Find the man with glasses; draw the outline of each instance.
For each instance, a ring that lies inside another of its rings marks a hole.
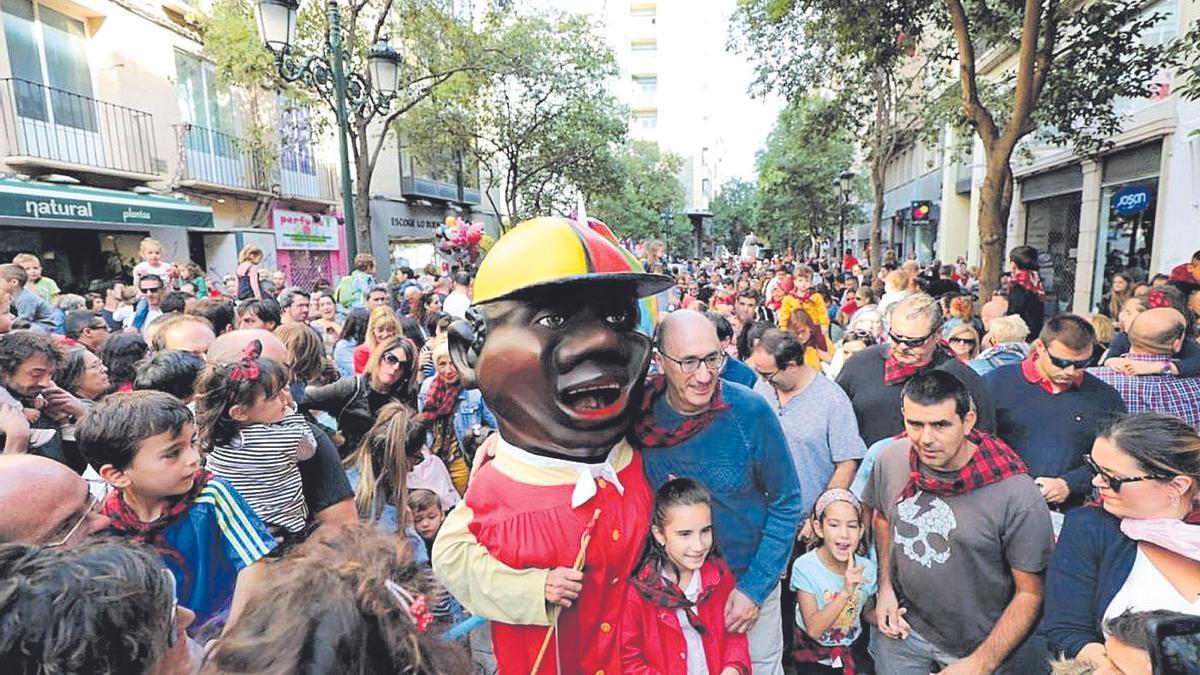
[[[1022,363],[1000,367],[986,374],[984,381],[995,404],[997,435],[1021,456],[1051,509],[1064,512],[1082,504],[1091,493],[1092,473],[1082,461],[1083,455],[1091,449],[1097,430],[1126,408],[1120,394],[1112,387],[1084,370],[1092,361],[1095,332],[1089,320],[1071,314],[1059,314],[1046,322],[1028,357]]]
[[[109,325],[98,312],[83,310],[78,310],[66,313],[65,329],[66,337],[85,347],[94,353],[98,355],[109,335]]]
[[[1116,370],[1107,366],[1088,369],[1089,373],[1109,384],[1118,391],[1130,413],[1153,412],[1180,417],[1195,428],[1200,428],[1200,378],[1173,376],[1173,359],[1186,338],[1186,318],[1177,310],[1166,306],[1144,311],[1135,318],[1129,330],[1131,349],[1121,358],[1160,365],[1161,375],[1137,375]]]
[[[790,557],[804,499],[784,432],[767,400],[738,384],[721,380],[719,374],[727,356],[721,348],[715,328],[702,314],[682,309],[667,315],[661,322],[655,344],[655,361],[659,374],[648,379],[645,410],[630,435],[641,448],[646,471],[652,487],[660,486],[673,476],[689,476],[702,482],[712,493],[716,539],[738,582],[725,607],[726,630],[748,634],[754,673],[782,675],[780,577]]]
[[[864,349],[844,364],[836,380],[850,398],[858,423],[860,435],[868,447],[878,441],[895,435],[903,430],[903,421],[900,411],[900,393],[904,383],[917,374],[933,369],[947,371],[964,383],[972,400],[980,428],[988,432],[995,428],[993,405],[981,378],[939,341],[944,315],[937,300],[927,294],[914,293],[896,302],[891,308],[890,329],[885,335],[887,342]]]
[[[145,306],[138,309],[131,319],[131,326],[141,332],[157,318],[163,314],[161,307],[164,291],[164,281],[156,275],[149,274],[141,277],[139,282],[138,289],[145,302]]]
[[[108,487],[101,481],[91,484],[59,462],[40,456],[23,454],[13,455],[0,455],[0,543],[21,543],[54,546],[70,546],[108,526],[109,521],[97,508]]]

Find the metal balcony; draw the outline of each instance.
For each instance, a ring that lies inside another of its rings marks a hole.
[[[152,115],[147,112],[99,100],[35,82],[16,78],[1,78],[0,83],[0,131],[3,135],[4,155],[9,164],[42,166],[51,168],[121,175],[136,179],[153,179],[161,172],[154,158],[155,141]]]
[[[226,133],[191,124],[185,124],[174,128],[181,135],[181,184],[185,187],[222,191],[254,193],[269,193],[274,182],[262,153],[253,149],[243,140]]]

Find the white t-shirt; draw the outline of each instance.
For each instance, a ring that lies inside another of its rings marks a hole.
[[[157,275],[163,282],[164,286],[168,285],[169,280],[173,275],[173,266],[165,262],[160,262],[156,267],[143,260],[134,267],[133,273],[133,277],[136,283],[143,277],[147,275]]]
[[[1136,612],[1159,610],[1168,610],[1186,614],[1200,616],[1200,597],[1188,601],[1155,566],[1139,547],[1136,555],[1135,562],[1127,578],[1104,612],[1104,620],[1106,621],[1129,610]]]
[[[443,304],[443,312],[460,319],[465,319],[466,313],[470,306],[471,302],[469,297],[465,294],[457,291],[452,291],[446,298]]]
[[[687,675],[710,675],[707,664],[702,637],[689,620],[685,609],[679,607],[676,611],[676,616],[681,628],[687,648]],[[690,602],[695,602],[701,590],[701,575],[700,570],[695,570],[687,587],[683,591],[685,596]]]

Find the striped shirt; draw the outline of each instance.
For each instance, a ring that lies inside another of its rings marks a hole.
[[[308,512],[302,489],[302,481],[297,462],[311,458],[315,454],[316,442],[308,422],[302,415],[293,412],[277,423],[248,425],[241,428],[238,435],[229,446],[216,446],[206,457],[206,468],[232,485],[266,524],[282,528],[293,534],[303,533],[307,520]]]

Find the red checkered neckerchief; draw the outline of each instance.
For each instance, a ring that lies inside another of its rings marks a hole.
[[[101,513],[109,518],[113,529],[136,544],[146,544],[154,548],[156,552],[175,561],[187,575],[187,568],[181,553],[167,541],[164,533],[165,529],[175,522],[180,515],[187,511],[213,476],[211,472],[201,469],[194,473],[192,486],[186,493],[169,498],[160,516],[153,521],[143,522],[133,509],[125,501],[122,490],[111,490],[101,507]]]
[[[938,365],[946,360],[957,358],[947,345],[939,341],[929,359],[923,362],[912,364],[901,364],[892,356],[890,346],[884,368],[884,383],[888,385],[902,384],[920,371],[929,366]]]
[[[631,433],[633,443],[641,448],[670,447],[685,441],[700,432],[710,424],[717,412],[729,409],[730,405],[724,401],[721,395],[721,382],[719,378],[715,378],[713,398],[710,407],[700,414],[686,418],[676,429],[668,430],[657,423],[653,410],[653,403],[666,392],[667,382],[665,375],[657,374],[649,376],[646,380],[640,418],[634,423]]]
[[[1024,378],[1027,382],[1038,385],[1052,395],[1059,394],[1077,388],[1082,382],[1084,375],[1084,371],[1078,371],[1072,383],[1065,387],[1060,387],[1043,375],[1036,365],[1036,352],[1031,352],[1021,363],[1021,371]]]
[[[447,417],[453,414],[457,406],[459,396],[463,390],[461,381],[457,380],[451,384],[439,376],[435,376],[427,394],[425,406],[422,415],[426,420],[433,421],[443,417]]]
[[[974,428],[967,436],[967,440],[977,446],[977,450],[965,466],[956,472],[955,477],[949,480],[927,476],[920,471],[920,461],[917,451],[909,444],[909,479],[895,500],[900,502],[914,495],[919,491],[926,491],[944,495],[963,494],[1020,474],[1027,473],[1027,468],[1016,452],[1001,440]]]
[[[701,589],[695,601],[689,600],[679,585],[664,578],[657,565],[649,561],[631,578],[631,583],[647,601],[667,609],[683,609],[691,625],[701,635],[705,635],[707,631],[694,607],[704,602],[715,592],[725,572],[718,566],[718,579],[707,587]],[[701,570],[696,570],[693,574],[700,574]]]
[[[1045,297],[1045,293],[1043,285],[1037,272],[1022,270],[1018,270],[1011,273],[1009,282],[1010,289],[1014,286],[1019,286],[1037,295],[1039,299],[1044,301]]]

